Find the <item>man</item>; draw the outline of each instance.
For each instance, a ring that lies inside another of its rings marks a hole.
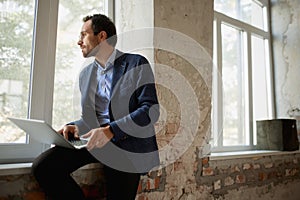
[[[48,150],[35,159],[32,169],[37,181],[51,199],[84,199],[84,195],[80,188],[70,175],[74,171],[84,165],[101,161],[104,165],[104,171],[106,180],[107,200],[125,200],[135,199],[136,193],[140,178],[140,174],[146,173],[152,168],[159,164],[156,139],[154,131],[154,124],[159,118],[159,108],[152,70],[147,60],[141,55],[123,53],[115,48],[117,40],[115,25],[109,18],[101,14],[84,17],[78,43],[84,57],[95,56],[95,61],[83,69],[80,74],[79,81],[81,96],[82,115],[80,119],[64,126],[58,133],[62,134],[66,139],[83,137],[90,138],[86,148],[80,149],[68,149],[56,146]]]

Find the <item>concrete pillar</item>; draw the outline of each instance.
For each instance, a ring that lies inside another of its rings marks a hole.
[[[191,0],[187,1],[179,0],[121,0],[116,2],[116,6],[115,19],[119,35],[118,48],[125,51],[139,53],[147,57],[151,63],[155,73],[158,94],[161,107],[161,115],[159,121],[156,126],[161,159],[161,167],[166,170],[165,187],[166,191],[177,190],[178,192],[162,195],[167,195],[169,199],[173,198],[177,199],[182,192],[182,188],[186,186],[186,182],[189,182],[191,188],[196,188],[196,182],[194,174],[194,167],[200,157],[206,156],[210,152],[209,143],[211,130],[211,93],[213,38],[213,0]],[[150,199],[161,198],[157,196],[149,196]]]

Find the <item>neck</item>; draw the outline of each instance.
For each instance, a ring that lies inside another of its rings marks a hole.
[[[106,66],[105,65],[107,61],[111,55],[114,49],[112,46],[108,45],[103,45],[103,48],[101,48],[95,57],[95,58],[102,66]]]

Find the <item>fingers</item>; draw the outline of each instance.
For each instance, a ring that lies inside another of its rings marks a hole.
[[[64,137],[64,138],[68,140],[69,136],[69,127],[67,126],[65,126],[62,133]]]
[[[97,128],[99,129],[94,129],[89,132],[83,136],[89,136],[90,138],[87,144],[87,147],[85,147],[89,150],[91,150],[95,148],[101,148],[107,144],[109,140],[108,140],[103,131],[103,128]]]
[[[66,125],[57,132],[62,135],[63,135],[64,138],[68,140],[70,136],[72,139],[73,137],[75,138],[79,138],[78,131],[78,127],[75,125]]]
[[[74,138],[79,139],[79,131],[77,126],[75,125],[74,124],[73,136]]]
[[[89,132],[81,136],[81,137],[86,138],[90,137],[92,135],[92,131],[89,131]]]
[[[62,134],[63,130],[63,128],[62,128],[56,132],[59,134]]]
[[[89,140],[86,147],[88,150],[93,150],[91,149],[95,148],[96,145],[98,141],[97,134],[94,132],[96,132],[95,130],[91,130],[91,131],[84,135],[84,136],[89,137],[91,138]]]
[[[76,139],[80,138],[78,132],[76,132],[75,131],[74,136]]]
[[[80,137],[85,138],[89,138],[86,148],[88,149],[86,150],[92,150],[95,146],[95,142],[97,139],[95,138],[97,134],[95,134],[95,129],[92,130],[85,134]]]

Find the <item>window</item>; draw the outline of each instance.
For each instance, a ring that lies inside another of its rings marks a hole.
[[[33,140],[25,133],[10,122],[7,117],[14,117],[38,119],[43,119],[56,128],[72,119],[73,111],[69,106],[73,99],[68,94],[73,95],[75,81],[81,66],[77,64],[83,61],[76,59],[81,56],[80,50],[77,46],[78,35],[80,31],[82,23],[82,17],[88,14],[92,14],[101,12],[112,16],[112,1],[104,0],[92,0],[87,3],[80,0],[53,0],[49,1],[33,0],[4,0],[0,2],[0,65],[0,163],[22,162],[30,161],[48,147]]]
[[[213,82],[213,151],[224,151],[245,150],[254,149],[256,144],[256,120],[267,119],[274,117],[273,93],[272,75],[271,40],[269,23],[269,6],[268,1],[258,0],[243,0],[239,1],[233,0],[228,1],[220,0],[215,0],[214,5],[215,9],[214,16],[214,59]]]
[[[110,14],[112,9],[111,1],[100,0],[89,0],[87,5],[87,1],[76,1],[76,4],[69,0],[60,0],[59,6],[57,40],[55,68],[54,98],[53,107],[53,122],[52,124],[55,129],[59,129],[64,124],[72,121],[80,116],[80,102],[80,98],[73,96],[80,93],[76,84],[78,80],[78,75],[83,66],[84,62],[80,48],[77,44],[82,24],[83,24],[82,19],[84,16],[96,13],[103,13]],[[110,1],[110,5],[106,4]]]

